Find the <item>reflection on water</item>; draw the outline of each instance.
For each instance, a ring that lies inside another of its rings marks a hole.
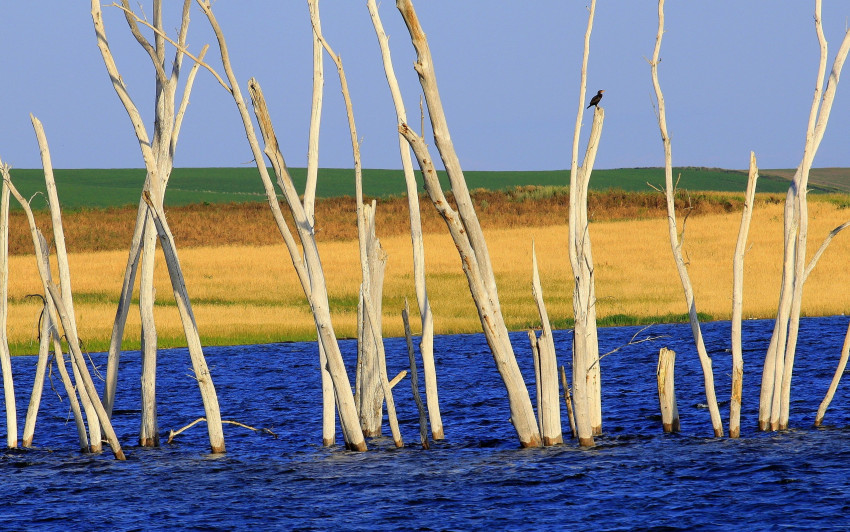
[[[668,336],[652,342],[627,347],[602,360],[604,435],[590,451],[567,445],[541,450],[520,450],[510,423],[504,391],[482,335],[437,337],[435,344],[446,440],[425,451],[418,446],[418,416],[407,379],[393,389],[406,448],[396,450],[388,438],[372,440],[366,454],[321,448],[320,391],[316,345],[300,343],[206,349],[224,418],[274,430],[278,438],[225,424],[228,453],[222,457],[207,454],[206,430],[202,423],[177,437],[174,443],[155,450],[133,447],[138,429],[139,353],[125,353],[114,422],[129,461],[117,463],[109,453],[89,457],[76,452],[76,433],[65,398],[46,385],[33,450],[0,453],[0,529],[295,529],[522,529],[743,528],[750,529],[847,527],[850,451],[850,411],[846,386],[840,388],[821,429],[811,429],[814,415],[835,368],[847,323],[846,317],[805,319],[801,331],[792,394],[791,431],[767,434],[756,432],[760,367],[772,328],[769,321],[745,322],[745,378],[741,440],[713,439],[697,357],[688,325],[654,326],[643,334]],[[166,433],[204,415],[186,350],[162,351],[158,376],[159,426]],[[683,432],[673,435],[661,434],[655,385],[656,352],[664,345],[677,351],[676,383]],[[705,342],[713,361],[722,417],[728,419],[730,360],[728,322],[704,325]],[[19,408],[24,409],[36,359],[22,356],[13,360]],[[638,327],[601,329],[600,343],[603,353],[628,342]],[[403,370],[408,357],[403,339],[387,340],[389,374]],[[512,336],[528,384],[533,372],[526,333]],[[568,360],[570,333],[557,331],[560,364]],[[341,345],[352,368],[353,342]],[[94,355],[95,363],[105,364],[105,355]]]

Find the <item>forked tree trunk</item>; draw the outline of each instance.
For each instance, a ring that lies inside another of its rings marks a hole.
[[[704,343],[699,322],[693,290],[682,252],[684,233],[684,223],[681,237],[678,235],[674,200],[676,191],[674,185],[672,171],[672,154],[671,143],[666,124],[666,111],[662,92],[658,79],[658,67],[661,42],[664,31],[664,0],[658,0],[658,29],[653,56],[650,62],[652,78],[657,104],[657,114],[665,155],[665,173],[668,232],[674,259],[683,289],[691,327],[703,373],[707,402],[715,437],[723,437],[723,428],[716,397],[711,359],[708,355]]]
[[[591,133],[583,165],[578,167],[579,143],[583,116],[585,112],[586,78],[590,40],[595,12],[595,0],[591,1],[585,39],[580,81],[579,102],[573,139],[570,178],[569,255],[574,281],[573,307],[575,323],[573,340],[573,367],[574,403],[580,445],[592,445],[592,435],[601,434],[601,388],[595,304],[595,285],[587,211],[587,190],[604,120],[604,109],[595,106]]]
[[[827,43],[823,33],[821,17],[821,0],[815,0],[815,26],[820,48],[820,58],[815,91],[810,111],[802,160],[798,167],[786,197],[784,232],[785,242],[782,285],[774,330],[765,360],[759,414],[759,426],[761,430],[780,430],[788,428],[788,421],[790,413],[790,390],[798,336],[804,283],[806,279],[806,250],[808,230],[807,190],[809,173],[816,153],[825,132],[843,65],[850,50],[850,30],[847,31],[836,55],[826,88],[823,90],[827,58]]]
[[[161,0],[154,2],[154,25],[141,20],[129,9],[127,0],[123,0],[123,10],[132,33],[150,56],[156,72],[156,116],[154,136],[151,142],[140,115],[119,74],[107,41],[100,4],[96,0],[92,0],[91,11],[99,50],[115,90],[129,116],[140,147],[147,172],[147,176],[142,196],[147,207],[146,216],[152,217],[165,257],[169,275],[188,346],[189,352],[205,411],[211,452],[224,453],[225,447],[219,406],[214,386],[203,353],[197,327],[171,232],[163,211],[164,192],[170,173],[179,133],[195,74],[208,47],[203,47],[195,62],[185,85],[179,109],[175,112],[174,100],[182,59],[186,54],[185,45],[188,28],[190,0],[184,0],[179,34],[175,56],[170,77],[165,73],[165,36],[162,30]],[[137,25],[140,21],[155,32],[155,47],[141,35]],[[145,426],[150,426],[150,417],[156,414],[147,409]],[[140,242],[143,234],[138,226],[141,216],[137,220],[137,234]],[[124,287],[132,290],[132,284],[125,278]],[[138,256],[139,251],[131,247],[130,256]],[[128,266],[127,274],[134,273],[134,269]],[[147,441],[146,436],[140,433],[140,440]],[[116,375],[118,370],[112,370],[107,375]],[[149,370],[146,379],[150,382],[152,378]],[[110,360],[117,365],[117,356]],[[113,383],[106,391],[115,389]],[[114,397],[108,403],[114,406]],[[122,329],[124,324],[114,329]]]
[[[729,434],[730,438],[738,438],[740,434],[740,417],[742,397],[743,377],[742,328],[744,256],[747,248],[747,240],[754,202],[754,198],[758,176],[755,154],[751,152],[749,168],[749,174],[744,207],[733,262],[733,297],[731,327],[732,374],[730,406]]]
[[[413,259],[414,280],[421,323],[420,352],[422,358],[427,406],[433,440],[440,440],[444,439],[444,430],[440,412],[438,388],[433,350],[434,324],[426,285],[424,243],[422,233],[418,186],[416,180],[409,146],[403,136],[399,133],[399,144],[402,164],[407,190]],[[367,5],[378,39],[382,55],[384,69],[395,107],[398,126],[407,122],[405,108],[392,63],[388,39],[383,27],[375,0],[367,0]]]
[[[406,24],[418,57],[413,66],[418,74],[428,108],[435,143],[449,178],[458,211],[451,209],[442,192],[433,163],[423,138],[417,135],[404,123],[399,129],[413,149],[423,174],[428,194],[448,226],[458,250],[484,332],[507,392],[512,421],[522,447],[539,447],[542,443],[529,394],[516,360],[501,311],[496,284],[485,239],[475,212],[457,155],[453,146],[434,71],[433,61],[425,35],[410,0],[397,0],[396,4]]]

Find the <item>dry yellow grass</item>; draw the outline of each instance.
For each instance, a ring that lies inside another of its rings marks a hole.
[[[233,246],[183,248],[180,256],[202,337],[206,344],[301,340],[314,337],[312,318],[283,245]],[[671,256],[665,220],[597,221],[590,226],[597,274],[598,317],[622,314],[644,319],[686,312],[683,295]],[[530,294],[531,240],[536,242],[545,298],[553,321],[564,325],[571,316],[572,283],[566,249],[566,225],[543,226],[486,230],[506,321],[514,329],[535,325],[538,317]],[[731,304],[731,260],[740,221],[740,213],[693,216],[688,220],[685,247],[699,311],[718,319],[729,319]],[[126,250],[71,254],[72,280],[81,335],[91,349],[103,349],[109,337],[126,259]],[[745,267],[744,317],[768,318],[775,313],[781,272],[782,238],[782,205],[758,205],[754,212]],[[425,234],[430,293],[437,333],[476,332],[480,327],[454,245],[445,232]],[[355,241],[328,241],[320,244],[338,337],[354,337],[359,271],[357,245]],[[850,270],[845,265],[850,252],[850,233],[837,236],[807,283],[803,310],[806,315],[833,315],[850,311],[850,300],[844,287],[850,286]],[[40,292],[33,256],[12,256],[10,266],[9,338],[16,353],[34,352],[39,302],[24,296]],[[385,333],[389,336],[402,335],[400,312],[405,296],[413,300],[410,237],[398,234],[381,239],[389,255],[384,292]],[[158,332],[163,345],[182,345],[182,330],[161,255],[156,278]],[[811,257],[829,231],[850,217],[849,212],[824,201],[810,204],[810,239],[808,253]],[[125,346],[138,346],[138,313],[134,310],[128,323]]]

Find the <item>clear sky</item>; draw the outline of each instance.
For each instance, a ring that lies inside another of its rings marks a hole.
[[[813,21],[814,1],[716,0],[668,2],[660,71],[676,165],[744,168],[753,149],[762,168],[791,168],[799,165],[819,53]],[[415,4],[429,40],[452,136],[464,167],[470,170],[568,169],[578,95],[581,56],[588,11],[586,1],[418,0]],[[143,167],[141,156],[127,116],[112,89],[96,45],[87,1],[1,1],[0,12],[0,158],[21,169],[41,166],[28,113],[34,113],[45,124],[55,168]],[[645,58],[652,55],[657,26],[657,4],[653,1],[602,1],[598,3],[591,43],[587,99],[603,88],[606,119],[596,168],[663,166],[663,150],[652,105],[650,70]],[[234,68],[244,87],[249,77],[257,77],[264,89],[287,162],[292,166],[305,166],[312,68],[310,25],[306,0],[219,0],[213,4],[230,46]],[[350,84],[365,168],[400,168],[395,118],[365,0],[321,0],[324,36],[342,57]],[[174,165],[188,167],[246,165],[252,159],[233,100],[204,70],[198,75]],[[148,58],[131,36],[119,10],[104,6],[107,33],[121,73],[151,127],[154,73]],[[351,145],[335,68],[326,58],[325,99],[320,157],[322,167],[352,167]],[[408,35],[392,0],[385,0],[380,9],[390,40],[397,73],[416,129],[420,88],[411,64],[415,57]],[[847,131],[850,126],[850,78],[840,86],[829,127],[814,166],[850,166]],[[823,17],[831,64],[850,18],[850,2],[825,2]],[[202,13],[194,5],[189,41],[193,51],[210,42],[212,59],[218,51]],[[166,26],[176,32],[181,1],[166,0]]]

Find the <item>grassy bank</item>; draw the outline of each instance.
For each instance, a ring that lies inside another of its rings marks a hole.
[[[313,321],[288,257],[266,207],[255,212],[248,206],[227,205],[191,211],[181,220],[178,207],[169,210],[201,335],[206,345],[315,339]],[[591,198],[592,234],[597,276],[597,311],[602,325],[682,321],[686,309],[670,252],[660,195],[610,193]],[[488,239],[506,321],[513,331],[539,325],[530,292],[531,239],[536,241],[546,302],[556,327],[570,327],[572,284],[566,253],[566,198],[556,189],[518,189],[510,194],[476,193],[476,201]],[[709,319],[727,319],[730,313],[731,259],[740,219],[740,200],[733,194],[692,195],[696,211],[689,219],[685,246],[699,310]],[[113,239],[116,244],[85,251],[86,241],[69,235],[73,284],[81,336],[90,350],[102,350],[108,340],[125,264],[129,234]],[[480,328],[456,251],[441,221],[433,217],[433,206],[423,205],[429,289],[438,334],[477,332]],[[781,273],[782,235],[782,205],[777,195],[760,195],[752,217],[751,246],[746,259],[744,312],[746,318],[767,318],[775,314]],[[321,248],[336,331],[341,338],[354,336],[359,266],[351,212],[352,206],[328,201],[328,212],[339,209],[339,222],[319,211]],[[414,302],[410,245],[404,200],[380,201],[378,231],[389,257],[384,294],[385,333],[390,336],[402,335],[400,312],[405,297]],[[33,257],[23,250],[10,261],[9,337],[15,353],[34,352],[40,302],[26,296],[41,292]],[[846,292],[835,288],[850,285],[850,271],[844,266],[850,249],[850,237],[840,234],[807,281],[803,311],[808,315],[829,315],[850,312]],[[158,333],[162,346],[183,346],[182,331],[164,265],[160,258],[156,275]],[[810,255],[829,231],[847,219],[850,212],[826,195],[810,203]],[[80,219],[80,234],[107,233],[101,224],[103,212],[132,224],[133,210],[89,210]],[[127,330],[127,347],[138,347],[138,312],[132,311]]]

